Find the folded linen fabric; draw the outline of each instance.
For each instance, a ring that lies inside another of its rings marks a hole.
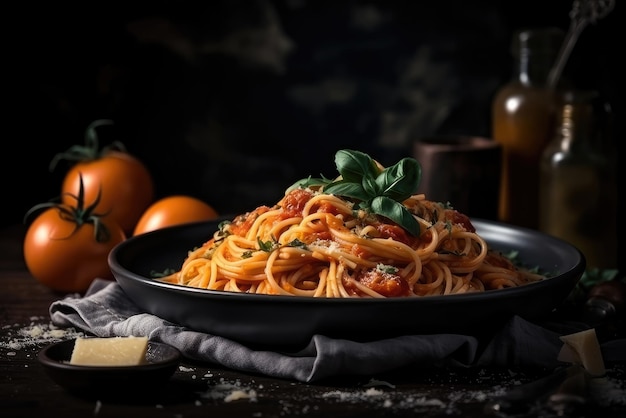
[[[131,301],[117,282],[96,279],[83,297],[70,296],[52,303],[49,310],[52,323],[60,327],[74,327],[99,337],[126,336],[146,336],[152,341],[162,342],[176,347],[188,359],[220,365],[235,370],[306,382],[312,382],[336,375],[368,375],[391,371],[404,367],[456,366],[460,367],[483,366],[522,366],[555,367],[559,365],[557,358],[562,343],[557,333],[515,316],[485,343],[474,336],[454,334],[409,335],[369,342],[359,342],[314,335],[306,347],[296,352],[285,352],[254,349],[230,339],[195,331],[144,312]],[[623,351],[612,346],[602,347],[608,355]]]

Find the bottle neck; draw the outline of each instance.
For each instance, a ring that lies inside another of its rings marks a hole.
[[[556,133],[559,143],[558,148],[563,152],[569,153],[574,152],[577,154],[585,153],[590,157],[596,153],[593,135],[594,109],[592,103],[587,100],[569,100],[567,99],[562,103],[558,114],[556,127],[557,131]]]
[[[546,86],[551,68],[552,64],[551,57],[543,54],[535,54],[523,51],[522,50],[517,58],[516,67],[518,80],[523,84],[527,85],[542,86]]]
[[[562,151],[571,151],[574,147],[579,148],[583,148],[590,145],[591,124],[593,115],[593,108],[587,103],[565,103],[562,106],[557,122],[558,137],[560,138],[560,147]]]
[[[565,36],[564,32],[560,29],[555,27],[541,28],[517,31],[512,40],[511,47],[512,55],[516,61],[517,69],[518,81],[524,85],[530,85],[539,87],[548,85],[549,76],[553,66],[554,66]]]

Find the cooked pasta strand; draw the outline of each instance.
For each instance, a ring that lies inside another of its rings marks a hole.
[[[163,279],[168,282],[214,290],[294,296],[338,298],[359,297],[420,297],[475,292],[518,286],[540,280],[544,277],[516,267],[504,256],[490,249],[484,239],[476,233],[468,217],[439,203],[428,201],[423,194],[412,196],[404,202],[421,227],[421,235],[414,237],[388,219],[354,210],[354,204],[337,196],[309,189],[290,190],[273,208],[263,207],[234,218],[203,245],[189,252],[179,271]]]

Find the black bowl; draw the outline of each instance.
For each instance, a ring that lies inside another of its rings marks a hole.
[[[162,272],[168,269],[179,269],[189,250],[204,243],[218,227],[219,220],[170,227],[129,238],[110,251],[109,264],[116,279],[126,293],[142,310],[198,331],[226,337],[251,346],[276,348],[285,347],[293,348],[305,346],[314,334],[360,341],[368,341],[410,334],[454,333],[473,334],[488,332],[502,325],[515,314],[529,320],[541,319],[564,301],[585,270],[585,259],[579,250],[566,242],[536,231],[484,220],[471,220],[479,234],[494,248],[505,252],[516,250],[523,263],[554,274],[547,279],[515,288],[465,294],[408,298],[321,298],[261,295],[207,290],[166,283],[150,278],[153,272]]]
[[[109,396],[138,396],[139,388],[146,390],[154,389],[168,380],[178,367],[181,356],[180,352],[175,348],[166,344],[155,342],[148,342],[145,364],[133,366],[87,366],[69,364],[76,340],[71,339],[52,344],[41,350],[38,355],[38,360],[52,380],[69,391],[79,395],[102,397]]]

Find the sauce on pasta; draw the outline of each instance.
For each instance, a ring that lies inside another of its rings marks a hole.
[[[416,297],[477,292],[519,286],[543,279],[543,276],[517,266],[507,257],[491,248],[476,231],[468,217],[443,203],[430,201],[422,194],[412,194],[400,202],[419,226],[419,234],[413,235],[399,224],[379,214],[360,207],[354,200],[324,191],[324,186],[292,186],[274,206],[262,206],[220,224],[219,230],[200,247],[190,250],[180,269],[162,280],[170,283],[207,289],[262,294],[339,298],[364,297]]]

